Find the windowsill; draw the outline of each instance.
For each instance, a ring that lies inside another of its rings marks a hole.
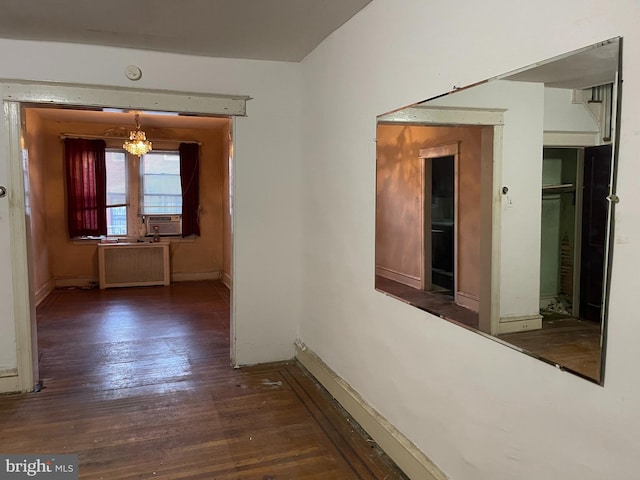
[[[113,242],[103,242],[106,243],[111,243],[115,244],[120,243],[153,243],[153,236],[148,236],[144,237],[87,237],[70,239],[73,245],[82,245],[101,244],[103,239],[110,240]],[[193,243],[201,238],[198,236],[192,236],[183,238],[179,236],[160,236],[160,243]]]

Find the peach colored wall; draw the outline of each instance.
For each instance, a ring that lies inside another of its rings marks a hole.
[[[46,217],[46,210],[47,200],[45,192],[45,175],[44,162],[45,158],[42,131],[42,123],[38,115],[29,115],[29,110],[25,110],[25,145],[28,145],[28,169],[29,173],[28,202],[30,209],[30,216],[29,233],[31,249],[31,260],[34,292],[39,299],[41,293],[45,293],[52,281],[48,244],[48,235]]]
[[[479,294],[480,242],[480,215],[481,127],[441,127],[406,125],[379,125],[377,129],[377,186],[376,209],[376,265],[413,278],[420,278],[421,246],[421,219],[422,189],[420,149],[456,142],[460,142],[459,171],[458,248],[458,290],[477,298]]]
[[[95,242],[73,241],[68,238],[66,223],[63,147],[59,134],[66,132],[91,135],[101,135],[106,129],[116,127],[110,124],[91,124],[44,121],[42,135],[43,148],[42,153],[45,172],[45,191],[47,199],[46,219],[52,276],[57,280],[82,279],[88,281],[94,281],[98,275],[97,250]],[[221,132],[213,130],[175,129],[162,129],[160,133],[162,138],[196,140],[201,142],[201,153],[200,188],[201,210],[200,216],[201,236],[194,240],[171,242],[171,274],[213,273],[221,271],[223,259],[222,232],[222,188],[223,180]]]

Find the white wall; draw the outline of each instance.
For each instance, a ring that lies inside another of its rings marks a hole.
[[[582,103],[572,103],[572,98],[573,90],[569,89],[551,88],[547,87],[544,91],[544,130],[549,131],[572,132],[599,132],[599,126]]]
[[[603,5],[575,0],[521,3],[503,0],[457,4],[435,0],[375,0],[303,61],[303,110],[305,114],[303,172],[304,237],[301,339],[431,458],[452,480],[511,480],[632,478],[637,470],[636,459],[640,444],[636,427],[640,422],[640,381],[636,371],[639,331],[635,299],[639,285],[634,271],[640,263],[640,191],[635,185],[640,168],[635,158],[640,145],[640,129],[635,119],[640,115],[640,4],[631,0],[618,0]],[[375,118],[378,114],[505,72],[618,35],[624,35],[624,83],[618,192],[622,200],[618,206],[605,383],[602,388],[484,337],[441,320],[374,291]]]
[[[239,364],[245,364],[291,358],[300,314],[300,228],[301,215],[299,202],[301,145],[300,140],[300,65],[289,63],[205,58],[122,49],[76,45],[0,40],[0,78],[20,79],[212,93],[249,95],[253,98],[248,103],[248,117],[237,119],[235,130],[234,277],[233,311],[235,316],[236,359]],[[15,363],[14,327],[12,317],[6,313],[12,309],[11,277],[3,274],[0,278],[0,303],[3,313],[0,317],[0,370]],[[8,201],[0,199],[0,271],[10,272],[7,214]],[[130,83],[123,74],[127,64],[137,64],[143,71],[142,80]],[[6,182],[6,145],[0,136],[0,185]]]
[[[534,83],[506,81],[493,81],[431,101],[428,105],[472,108],[505,109],[502,145],[501,185],[508,188],[508,195],[500,197],[501,207],[500,318],[534,316],[539,313],[540,223],[541,210],[540,193],[542,166],[544,103],[544,85]]]

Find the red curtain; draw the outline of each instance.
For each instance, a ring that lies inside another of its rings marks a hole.
[[[180,172],[182,195],[182,237],[195,235],[200,236],[199,215],[199,146],[195,143],[181,143],[179,148],[180,158]]]
[[[67,202],[67,212],[68,230],[70,238],[86,236],[98,236],[107,234],[106,209],[106,173],[105,152],[106,144],[104,140],[71,139],[67,138],[65,142],[65,155]]]

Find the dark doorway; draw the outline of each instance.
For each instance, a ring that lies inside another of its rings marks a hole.
[[[431,211],[432,257],[432,289],[453,292],[455,283],[454,275],[455,253],[454,236],[455,220],[454,216],[455,208],[455,156],[432,158],[432,188]]]
[[[580,286],[580,317],[584,319],[599,322],[601,321],[607,230],[608,203],[607,196],[609,195],[612,158],[612,148],[610,144],[585,149],[582,224],[582,240]]]

